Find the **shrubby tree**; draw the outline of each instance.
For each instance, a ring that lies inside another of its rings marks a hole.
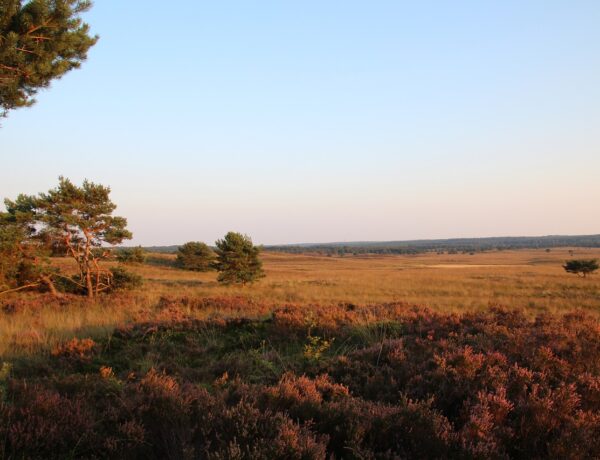
[[[180,268],[188,270],[204,272],[213,269],[212,264],[215,256],[213,252],[205,243],[199,242],[188,242],[178,248],[177,252],[176,265]]]
[[[574,259],[566,262],[563,266],[566,272],[576,274],[580,276],[584,277],[597,271],[600,267],[597,259]]]
[[[35,102],[34,97],[39,89],[48,87],[51,81],[59,78],[69,71],[80,66],[81,62],[86,59],[89,48],[95,44],[98,38],[90,35],[89,26],[81,21],[80,14],[91,7],[91,2],[84,0],[32,0],[24,2],[20,0],[0,0],[0,116],[5,116],[8,111],[16,108],[30,106]]]
[[[43,285],[54,295],[59,296],[51,276],[57,271],[49,264],[47,256],[48,252],[44,239],[36,235],[35,223],[29,200],[22,197],[15,202],[5,201],[7,211],[0,213],[0,293],[10,292]]]
[[[121,267],[115,267],[110,269],[112,276],[112,278],[110,286],[110,290],[129,290],[134,289],[140,287],[143,283],[143,279],[140,275],[131,272]]]
[[[22,257],[22,254],[19,247],[24,238],[18,227],[8,221],[9,215],[3,212],[0,216],[0,291],[16,287],[17,272],[17,268]]]
[[[228,232],[224,239],[216,241],[216,247],[217,259],[214,265],[219,272],[218,281],[224,284],[245,284],[253,282],[265,276],[262,267],[262,263],[259,258],[260,248],[253,245],[252,241],[248,236],[233,232]]]
[[[133,236],[126,228],[127,222],[125,218],[112,215],[117,206],[109,199],[110,188],[85,180],[81,186],[77,186],[67,179],[60,177],[58,187],[47,192],[34,196],[21,195],[14,201],[6,200],[7,215],[26,233],[23,246],[31,245],[37,241],[58,241],[66,248],[68,256],[74,259],[78,268],[78,275],[67,279],[91,298],[103,291],[110,289],[113,276],[111,271],[100,266],[100,261],[109,257],[112,253],[105,245],[117,245]]]
[[[141,264],[145,262],[146,258],[146,254],[144,250],[141,246],[137,246],[139,247],[121,249],[117,251],[116,256],[117,260],[122,263],[129,264]]]

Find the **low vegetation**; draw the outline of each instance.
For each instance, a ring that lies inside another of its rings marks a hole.
[[[224,311],[260,312],[262,308],[243,301],[229,302],[217,299],[165,298],[161,301],[162,320],[122,326],[103,338],[70,339],[55,347],[42,359],[15,359],[2,365],[2,403],[0,407],[0,448],[8,458],[50,458],[108,456],[115,458],[449,458],[594,458],[600,454],[597,438],[600,428],[600,326],[597,320],[584,314],[544,315],[531,319],[513,310],[495,309],[488,312],[458,315],[441,314],[403,304],[326,307],[279,307],[261,318],[196,320],[188,313],[221,305]]]

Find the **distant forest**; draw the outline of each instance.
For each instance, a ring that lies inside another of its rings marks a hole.
[[[530,237],[501,237],[445,239],[375,242],[349,242],[315,243],[284,245],[270,245],[264,246],[264,250],[271,251],[300,254],[305,253],[313,253],[329,255],[397,254],[417,254],[427,252],[447,253],[451,254],[462,253],[472,253],[499,250],[522,249],[547,249],[559,247],[575,247],[596,248],[600,247],[600,235],[585,235],[581,236],[552,236]],[[148,252],[168,253],[176,253],[178,246],[153,246],[144,248]]]

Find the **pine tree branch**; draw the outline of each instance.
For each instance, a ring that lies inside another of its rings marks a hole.
[[[39,281],[38,283],[34,283],[26,285],[16,288],[3,291],[0,292],[0,295],[12,292],[16,292],[22,290],[33,287],[36,287],[40,285],[41,284]]]

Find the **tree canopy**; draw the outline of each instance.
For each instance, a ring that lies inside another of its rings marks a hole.
[[[0,116],[5,116],[9,110],[30,106],[35,102],[34,97],[39,89],[48,87],[52,80],[59,78],[72,69],[78,68],[87,57],[87,52],[96,42],[99,37],[90,35],[89,26],[81,20],[80,14],[90,8],[92,3],[86,0],[33,0],[25,2],[18,0],[0,0]]]
[[[52,268],[47,259],[48,251],[45,241],[35,227],[35,220],[30,200],[26,196],[22,196],[14,202],[5,200],[6,212],[0,212],[0,292],[14,291],[42,285],[46,286],[53,294],[57,294],[51,275],[57,271]]]
[[[126,264],[143,264],[146,260],[146,253],[141,246],[139,246],[132,248],[124,248],[117,251],[116,257],[119,262]]]
[[[199,242],[188,242],[178,248],[177,252],[176,265],[180,268],[188,270],[204,272],[212,269],[212,263],[214,259],[214,253],[205,243]]]
[[[34,241],[42,241],[48,244],[58,241],[67,250],[67,255],[73,258],[78,266],[78,275],[70,280],[91,298],[100,292],[111,288],[113,273],[99,265],[100,260],[108,258],[111,254],[106,245],[116,245],[133,236],[126,228],[127,222],[125,218],[112,215],[117,206],[109,198],[111,188],[85,180],[81,186],[76,185],[66,178],[60,177],[58,187],[36,196],[20,195],[15,201],[5,200],[7,212],[3,215],[4,227],[10,229],[9,224],[21,232],[22,247],[30,247]]]
[[[576,259],[567,261],[563,267],[567,273],[573,273],[583,277],[593,273],[599,269],[600,269],[600,265],[597,259]]]
[[[217,279],[220,283],[227,284],[245,284],[253,282],[265,276],[262,267],[262,263],[259,258],[260,248],[253,245],[252,241],[248,236],[233,232],[228,232],[224,239],[216,241],[216,246],[217,260],[214,267],[220,272]]]

